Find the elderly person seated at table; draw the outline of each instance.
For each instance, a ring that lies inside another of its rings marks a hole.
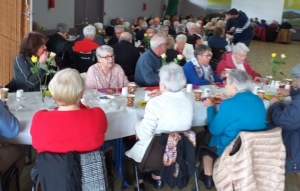
[[[195,34],[196,28],[196,24],[192,22],[188,22],[186,26],[188,32],[187,35],[188,36],[187,43],[192,44],[193,46],[193,48],[198,45],[201,44],[201,40],[199,36]]]
[[[194,49],[192,44],[188,44],[187,41],[187,36],[182,34],[178,35],[177,35],[176,39],[176,43],[174,47],[174,49],[178,51],[179,53],[179,54],[183,55],[183,56],[187,61],[188,63],[193,57]]]
[[[95,26],[91,25],[87,25],[89,26],[84,27],[83,31],[84,39],[80,41],[75,42],[74,47],[74,52],[80,52],[87,53],[91,52],[99,47],[99,45],[95,42],[96,36],[96,30]]]
[[[188,62],[184,65],[183,69],[188,83],[194,84],[197,85],[206,85],[213,84],[216,82],[220,82],[225,76],[225,72],[221,73],[220,77],[213,73],[213,72],[209,64],[210,60],[212,56],[211,49],[207,46],[202,44],[197,46],[194,52],[194,57]]]
[[[85,81],[86,89],[90,89],[111,88],[116,88],[128,86],[129,82],[123,70],[120,65],[116,64],[115,63],[115,57],[114,53],[113,48],[107,45],[105,45],[96,49],[97,63],[93,65],[88,69]]]
[[[14,74],[12,82],[15,86],[16,90],[18,89],[22,89],[26,92],[33,91],[40,91],[40,80],[44,82],[46,75],[46,69],[47,59],[50,54],[46,49],[47,37],[39,32],[30,32],[25,35],[21,42],[19,54],[14,60],[13,69]],[[39,76],[32,73],[30,68],[34,66],[34,64],[31,60],[32,56],[36,56],[37,60],[40,64],[39,72]],[[56,63],[54,63],[53,69],[57,70]]]
[[[155,134],[183,131],[187,131],[191,128],[193,117],[193,107],[194,101],[192,97],[182,90],[187,82],[181,67],[174,63],[162,66],[159,72],[159,77],[160,81],[159,84],[161,95],[155,97],[149,100],[146,106],[145,111],[144,118],[136,124],[135,129],[138,140],[134,146],[124,154],[138,162],[141,162],[148,147],[152,139]],[[157,189],[161,189],[164,186],[160,179],[160,172],[153,172],[152,177],[154,179],[153,184]],[[138,177],[139,177],[140,188],[145,189],[143,182],[143,174],[139,173]]]
[[[49,88],[54,102],[58,105],[58,109],[50,111],[46,110],[39,110],[33,117],[30,131],[32,138],[32,144],[38,153],[36,164],[42,187],[44,185],[49,186],[48,190],[65,190],[69,186],[73,187],[72,180],[76,178],[72,172],[77,172],[72,169],[76,166],[73,161],[76,160],[81,160],[76,157],[70,156],[70,152],[89,152],[99,150],[105,139],[105,135],[108,125],[105,113],[100,107],[88,108],[84,106],[80,103],[80,100],[83,96],[85,89],[84,81],[78,72],[74,69],[65,69],[58,72],[54,77],[49,84]],[[49,155],[46,153],[61,154],[65,154],[71,158],[65,162],[63,157],[54,157],[56,156],[50,157],[54,160],[45,161]],[[63,166],[66,162],[70,165],[69,169]],[[106,175],[104,173],[100,175],[105,178]],[[100,164],[99,168],[105,171]],[[64,184],[68,186],[63,188]],[[57,185],[53,185],[54,181]]]
[[[261,75],[252,69],[250,65],[248,60],[246,60],[249,49],[244,43],[238,43],[233,47],[233,51],[231,52],[224,53],[221,60],[218,64],[217,69],[217,75],[219,75],[227,69],[239,69],[245,71],[251,76],[254,81],[259,81],[261,76]]]
[[[216,151],[216,155],[221,155],[224,150],[237,136],[240,131],[260,131],[266,129],[265,120],[266,122],[266,111],[262,99],[255,95],[251,91],[252,85],[252,81],[248,74],[241,70],[229,70],[225,87],[227,96],[218,93],[216,97],[223,99],[218,112],[217,113],[213,102],[209,99],[204,100],[204,104],[207,108],[208,129],[209,131],[205,138],[211,137],[210,138],[208,145],[212,150]],[[200,176],[200,180],[203,181],[207,189],[210,189],[213,185],[212,174],[213,160],[211,156],[205,155],[203,158],[204,172],[202,171]]]
[[[166,58],[166,62],[169,63],[174,61],[174,59],[178,58],[179,54],[181,56],[178,51],[174,49],[175,42],[173,37],[167,37],[167,42],[168,46],[167,44]],[[186,61],[184,58],[180,60],[179,65],[182,66],[186,63]]]
[[[208,39],[208,46],[212,48],[214,48],[225,49],[225,48],[228,44],[228,43],[224,37],[222,37],[222,32],[223,32],[221,28],[219,27],[215,27],[215,29],[213,31],[213,36],[210,36]]]
[[[288,90],[280,88],[277,92],[277,96],[291,96],[292,101],[288,106],[280,102],[278,97],[276,96],[270,99],[270,107],[268,111],[268,115],[271,122],[266,126],[270,129],[281,126],[282,130],[283,141],[287,151],[286,164],[285,168],[287,173],[300,173],[300,139],[300,120],[299,116],[300,108],[300,64],[296,65],[290,72],[291,75],[296,78],[296,85],[297,89]]]

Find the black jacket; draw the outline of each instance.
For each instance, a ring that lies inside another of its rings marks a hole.
[[[142,41],[144,39],[144,35],[146,32],[146,30],[144,29],[139,30],[136,34],[136,38],[137,42],[138,40]]]
[[[128,77],[134,75],[135,71],[136,64],[140,56],[139,50],[129,42],[127,41],[122,40],[120,43],[113,46],[115,57],[115,63],[119,64],[121,66],[130,66],[132,73],[133,74],[129,74],[129,72],[125,71],[125,75]]]
[[[106,35],[109,36],[114,36],[114,27],[112,26],[107,26],[105,30]]]
[[[171,49],[167,49],[166,54],[167,57],[166,60],[167,63],[173,62],[175,58],[177,58],[178,53],[179,54],[177,50]],[[181,66],[183,66],[186,62],[185,58],[184,60],[183,58],[179,64]]]
[[[46,45],[48,51],[53,52],[57,54],[57,56],[61,56],[63,53],[71,43],[64,38],[60,35],[57,33],[47,37],[49,38],[49,39]]]

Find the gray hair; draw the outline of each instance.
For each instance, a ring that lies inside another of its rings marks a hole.
[[[155,49],[156,48],[162,44],[164,44],[166,40],[166,38],[163,34],[159,33],[160,34],[156,34],[151,38],[150,43],[150,45],[151,49]]]
[[[184,25],[187,24],[188,20],[185,19],[181,21],[182,22],[180,23]]]
[[[186,43],[187,41],[187,36],[182,34],[178,35],[177,34],[176,41],[181,41]]]
[[[98,31],[99,29],[102,30],[103,28],[103,24],[99,22],[95,23],[94,24],[94,25]]]
[[[124,28],[126,28],[130,27],[130,23],[126,21],[125,23],[124,21]]]
[[[197,55],[202,55],[207,51],[211,51],[211,48],[206,45],[202,44],[201,44],[197,46],[196,46],[194,51],[194,55],[196,59],[197,57]]]
[[[83,32],[84,37],[87,38],[91,38],[95,36],[96,34],[96,30],[95,26],[91,25],[87,25],[89,26],[84,27]]]
[[[190,27],[195,26],[195,23],[191,22],[188,22],[186,25],[187,29],[192,28]]]
[[[164,26],[170,26],[170,21],[168,20],[164,20],[163,23]]]
[[[236,89],[238,93],[239,92],[251,91],[252,87],[252,80],[251,78],[245,71],[236,69],[233,69],[228,71],[228,80],[229,84],[233,83],[233,81],[236,85]]]
[[[98,47],[96,50],[96,56],[99,57],[103,57],[105,52],[108,52],[114,54],[113,48],[112,47],[107,45],[105,45]]]
[[[169,27],[164,25],[160,27],[161,32],[164,28],[165,29],[169,30]]]
[[[69,28],[67,24],[63,23],[58,23],[56,27],[56,32],[62,32],[62,33],[70,31],[69,30]]]
[[[239,43],[241,42],[238,43],[234,46],[232,51],[234,52],[232,53],[239,53],[239,51],[243,51],[247,53],[250,51],[248,47],[243,43]]]
[[[124,31],[124,27],[121,25],[116,25],[115,27],[114,25],[114,30],[118,29],[122,29],[120,30]]]
[[[186,32],[185,29],[186,31],[186,27],[182,24],[178,24],[176,28],[176,32],[179,33],[180,32],[184,32],[182,33]]]
[[[141,25],[141,27],[145,29],[145,28],[149,27],[148,26],[147,22],[143,21]]]
[[[200,28],[202,26],[198,23],[194,24],[196,25],[196,28]]]
[[[120,36],[119,42],[120,41],[124,40],[130,42],[131,38],[132,40],[132,35],[128,32],[122,32]]]
[[[177,64],[173,62],[172,63],[162,66],[159,72],[159,74],[160,82],[165,85],[166,89],[171,92],[177,92],[181,91],[186,84],[186,80],[187,81],[184,73],[182,67],[181,67]]]

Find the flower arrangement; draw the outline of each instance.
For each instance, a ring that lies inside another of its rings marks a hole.
[[[179,54],[178,54],[176,58],[175,57],[173,61],[177,64],[179,65],[181,61],[183,58],[183,56]],[[169,64],[166,60],[167,57],[166,54],[162,54],[161,56],[162,66]],[[159,72],[159,69],[158,70]]]
[[[98,29],[100,30],[97,30],[98,35],[102,35],[103,31],[104,30]]]
[[[143,42],[144,42],[144,46],[145,50],[150,48],[150,38],[147,34],[146,32],[144,35]]]
[[[278,73],[282,75],[284,75],[282,68],[281,70],[280,67],[282,65],[286,65],[286,62],[282,60],[286,57],[285,54],[281,54],[280,58],[279,59],[278,61],[276,58],[277,54],[276,53],[272,53],[271,56],[271,58],[269,62],[265,64],[271,66],[271,70],[273,78],[274,78],[274,76]]]
[[[204,28],[204,33],[206,37],[207,37],[212,34],[213,31],[212,30],[205,27]]]
[[[46,87],[47,77],[51,74],[53,74],[57,72],[50,67],[55,65],[54,58],[56,55],[55,53],[51,52],[49,57],[46,59],[45,70],[46,72],[44,81],[42,81],[39,71],[41,67],[41,63],[39,62],[37,57],[33,55],[31,58],[31,60],[34,65],[35,66],[30,67],[31,72],[32,74],[36,74],[39,80],[41,91],[42,98],[42,102],[44,103],[45,93],[46,95],[46,90],[45,85]]]

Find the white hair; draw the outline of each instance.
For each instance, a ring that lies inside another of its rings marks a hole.
[[[196,28],[200,28],[202,26],[198,23],[194,24],[196,25]]]
[[[124,27],[121,25],[118,25],[114,26],[115,31],[117,29],[122,29],[120,30],[124,31]]]
[[[187,36],[182,34],[178,35],[177,34],[176,41],[181,41],[186,43],[187,41]]]
[[[152,37],[150,41],[150,45],[151,49],[155,49],[156,48],[162,44],[164,44],[166,40],[166,38],[163,34],[159,33],[157,34],[156,34]]]
[[[124,21],[124,28],[126,28],[130,27],[130,23],[126,21],[125,23]]]
[[[186,25],[187,29],[192,28],[190,27],[195,26],[195,23],[191,22],[188,22]]]
[[[98,23],[94,23],[94,25],[98,31],[99,29],[102,30],[103,28],[103,24],[99,22]]]
[[[160,82],[165,85],[166,89],[171,92],[177,92],[181,91],[186,84],[186,80],[187,81],[184,73],[182,67],[181,67],[177,64],[173,62],[172,63],[162,66],[159,72],[159,74]]]
[[[58,32],[62,32],[62,33],[70,31],[69,30],[69,28],[67,24],[63,23],[58,23],[56,27],[56,31]]]
[[[102,55],[106,52],[108,52],[114,54],[113,48],[111,46],[105,45],[103,45],[99,47],[96,49],[96,56],[98,57],[102,57],[105,55]]]
[[[147,22],[143,21],[141,25],[141,27],[145,29],[145,28],[149,27],[148,26]]]
[[[120,41],[124,40],[130,42],[131,38],[132,40],[132,35],[128,32],[122,32],[120,36],[119,42]]]
[[[93,38],[96,34],[96,30],[95,26],[91,25],[87,25],[89,26],[84,27],[83,32],[84,37],[87,38]]]
[[[236,44],[233,48],[233,53],[240,53],[238,52],[243,51],[247,53],[250,51],[248,47],[243,43],[240,43],[240,42]]]
[[[163,23],[164,26],[170,26],[170,21],[168,20],[164,20]]]
[[[177,33],[182,32],[184,33],[186,29],[185,25],[181,24],[178,24],[176,28],[176,31]]]
[[[185,19],[181,21],[181,24],[186,25],[188,21],[188,20]]]
[[[236,69],[233,69],[228,71],[228,80],[229,84],[235,82],[236,86],[237,93],[238,92],[240,92],[251,91],[252,87],[252,80],[251,78],[245,71]]]

